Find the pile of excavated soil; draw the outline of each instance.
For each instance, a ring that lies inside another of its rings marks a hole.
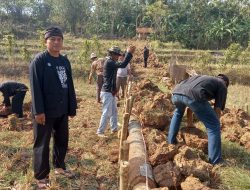
[[[170,100],[171,96],[170,94],[166,94],[162,92],[161,91],[152,81],[148,80],[144,80],[140,82],[135,86],[134,85],[133,91],[135,96],[134,111],[139,117],[141,121],[145,127],[150,126],[148,127],[155,128],[160,130],[164,130],[168,127],[170,120],[170,115],[171,115],[174,108]]]
[[[31,108],[31,102],[27,102],[29,103],[24,103],[23,107],[24,117],[20,119],[18,118],[13,114],[9,115],[6,117],[1,117],[0,120],[0,124],[1,128],[0,130],[5,131],[3,130],[16,131],[24,131],[32,130],[32,125]]]
[[[186,189],[187,183],[189,184],[193,183],[194,185],[199,182],[200,186],[209,189],[211,189],[203,184],[210,184],[211,176],[213,176],[212,165],[208,163],[204,152],[207,152],[207,138],[206,134],[202,131],[196,128],[191,128],[185,127],[180,130],[180,135],[178,135],[178,145],[172,145],[167,143],[166,138],[166,132],[161,131],[155,128],[148,127],[143,129],[144,138],[146,142],[149,159],[149,161],[153,168],[154,177],[157,184],[160,188],[166,187],[170,189]],[[195,177],[195,180],[188,181],[189,177]]]
[[[213,170],[213,166],[209,164],[206,156],[208,144],[207,135],[204,131],[194,127],[182,127],[179,132],[177,139],[178,139],[178,145],[171,145],[166,142],[168,126],[174,109],[174,107],[171,101],[171,95],[162,93],[158,87],[149,80],[143,80],[134,87],[134,93],[136,96],[134,107],[134,111],[139,117],[143,125],[143,132],[147,147],[149,161],[153,168],[153,172],[156,182],[160,189],[164,188],[169,189],[180,189],[184,190],[197,189],[204,189],[209,190],[216,186],[216,176]],[[250,116],[242,110],[238,109],[226,109],[221,117],[222,135],[227,139],[233,142],[236,142],[250,150]]]
[[[246,112],[241,109],[226,109],[220,120],[221,121],[222,131],[222,135],[228,140],[232,142],[236,142],[243,146],[249,151],[250,151],[250,141],[249,143],[250,135],[250,115]]]

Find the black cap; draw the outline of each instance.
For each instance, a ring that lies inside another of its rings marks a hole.
[[[45,36],[44,37],[46,41],[49,37],[54,36],[58,36],[62,37],[63,40],[63,34],[60,28],[56,27],[49,27],[51,28],[47,28],[45,32]]]
[[[227,88],[229,85],[229,79],[226,75],[222,74],[218,74],[218,76],[216,77],[223,79],[225,81]]]

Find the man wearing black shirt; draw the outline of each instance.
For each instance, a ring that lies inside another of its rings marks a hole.
[[[127,48],[127,52],[125,55],[125,59],[121,62],[117,62],[120,55],[121,55],[121,51],[119,47],[115,46],[113,46],[108,50],[109,54],[109,58],[105,61],[103,71],[103,76],[104,82],[102,87],[101,96],[101,100],[103,104],[102,114],[99,127],[97,131],[97,135],[100,137],[105,137],[104,132],[108,121],[110,118],[111,132],[113,132],[117,131],[117,114],[116,93],[117,93],[116,86],[116,81],[117,69],[120,68],[125,68],[128,64],[132,58],[135,50],[135,46],[130,46]]]
[[[12,112],[16,114],[17,117],[22,118],[23,116],[23,102],[26,92],[28,89],[29,88],[25,85],[24,84],[12,81],[5,81],[7,82],[0,83],[0,90],[2,93],[4,98],[3,103],[4,106],[0,112],[1,115],[6,115],[6,116]],[[10,97],[12,97],[12,104],[10,101]]]
[[[171,144],[176,144],[177,142],[176,136],[177,136],[180,126],[183,115],[186,107],[190,108],[195,114],[199,120],[203,122],[207,130],[208,138],[208,152],[209,162],[212,164],[216,164],[222,162],[221,151],[221,142],[220,123],[219,119],[221,114],[221,110],[224,110],[227,96],[227,88],[229,84],[229,80],[228,77],[220,73],[217,77],[208,76],[204,75],[197,75],[189,78],[183,81],[174,88],[173,92],[172,101],[176,108],[173,115],[170,125],[168,136],[168,142]],[[215,99],[214,110],[211,106],[208,101],[214,99]]]
[[[53,163],[55,170],[55,174],[61,174],[65,176],[72,177],[73,175],[70,171],[66,170],[66,166],[64,160],[67,152],[69,135],[68,122],[68,116],[72,117],[76,115],[76,107],[77,109],[76,97],[73,83],[71,67],[68,59],[60,54],[63,44],[63,35],[60,29],[56,27],[51,27],[46,30],[45,35],[45,43],[47,47],[47,50],[38,54],[30,64],[30,81],[32,100],[32,112],[34,116],[34,121],[33,125],[34,133],[33,160],[34,164],[34,175],[37,180],[38,189],[45,189],[49,187],[49,181],[48,176],[50,172],[49,159],[49,144],[51,135],[53,135],[54,140],[53,147]]]
[[[149,55],[149,49],[145,46],[143,51],[144,65],[145,69],[147,66],[147,62]]]

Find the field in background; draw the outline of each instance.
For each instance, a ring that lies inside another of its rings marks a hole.
[[[74,182],[61,178],[57,179],[52,173],[53,183],[53,188],[56,189],[60,186],[66,189],[80,189],[79,186],[86,190],[97,190],[100,186],[104,189],[114,190],[118,189],[118,165],[115,161],[118,147],[117,138],[112,136],[106,140],[101,140],[97,139],[95,133],[99,122],[101,111],[100,105],[94,104],[95,100],[95,85],[87,85],[87,77],[89,73],[90,65],[89,56],[91,52],[95,51],[100,56],[105,56],[108,48],[112,45],[117,45],[121,47],[125,50],[126,45],[131,44],[138,46],[138,50],[142,51],[143,46],[149,42],[143,41],[119,41],[99,40],[95,41],[76,38],[66,35],[64,42],[65,46],[63,53],[67,55],[72,64],[74,79],[80,106],[77,117],[70,121],[70,149],[67,158],[68,167],[76,172],[78,176]],[[232,84],[229,88],[228,98],[226,106],[230,108],[242,108],[246,109],[246,105],[250,104],[249,96],[250,92],[250,65],[242,65],[222,64],[221,62],[224,58],[223,51],[217,52],[219,55],[211,55],[214,51],[186,50],[182,49],[179,44],[164,44],[164,47],[159,47],[153,42],[149,44],[150,51],[154,51],[159,60],[165,65],[169,65],[172,59],[176,59],[178,64],[183,64],[201,74],[216,75],[220,73],[228,74],[232,80]],[[14,186],[23,189],[29,189],[34,186],[32,174],[32,165],[31,161],[32,153],[32,131],[7,131],[2,124],[0,135],[0,189],[9,189]],[[240,189],[245,190],[250,189],[250,172],[249,174],[250,165],[249,154],[241,147],[227,141],[223,141],[223,155],[238,161],[229,167],[219,169],[221,176],[220,189],[231,190]],[[30,53],[30,58],[42,49],[39,40],[32,40],[28,41],[16,41],[13,57],[10,58],[5,46],[0,41],[0,82],[11,79],[23,82],[29,86],[28,77],[28,69],[29,61],[24,59],[22,48],[25,47]],[[162,81],[162,76],[155,73],[158,68],[151,68],[145,71],[138,66],[137,73],[146,76],[156,84],[165,92],[170,91]],[[28,93],[25,100],[25,104],[30,102],[30,93]],[[141,58],[132,63],[142,64]],[[167,71],[161,70],[160,74]]]

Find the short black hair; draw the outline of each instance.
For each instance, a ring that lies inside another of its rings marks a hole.
[[[225,81],[227,88],[229,85],[229,80],[228,76],[227,76],[223,74],[218,74],[218,76],[216,77],[220,78]]]

